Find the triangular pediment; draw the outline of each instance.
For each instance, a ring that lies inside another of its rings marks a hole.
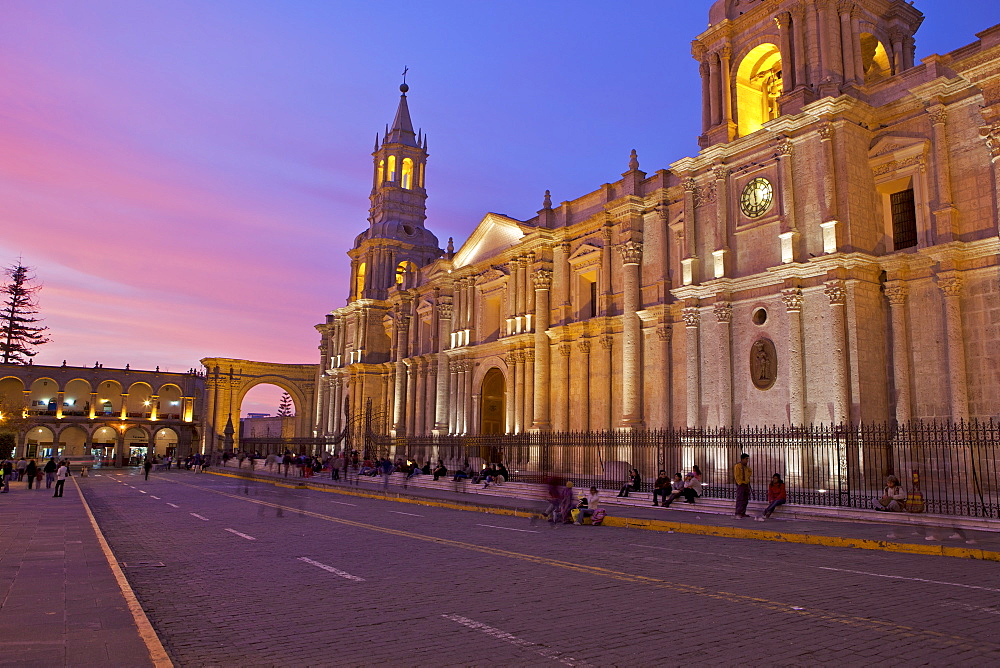
[[[500,254],[518,243],[524,235],[520,225],[520,221],[500,214],[488,213],[477,226],[468,239],[456,253],[453,259],[454,268],[459,268],[475,264]]]
[[[911,137],[896,135],[886,135],[878,139],[872,146],[869,151],[869,159],[874,159],[888,155],[894,155],[917,153],[922,152],[928,144],[927,139],[922,137]]]
[[[574,264],[591,259],[596,255],[599,256],[601,252],[601,248],[588,243],[582,243],[572,254],[568,259],[569,263]]]

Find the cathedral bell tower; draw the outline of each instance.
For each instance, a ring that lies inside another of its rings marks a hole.
[[[749,135],[780,115],[798,113],[817,98],[850,95],[863,97],[868,87],[914,66],[914,35],[924,16],[904,0],[716,0],[709,12],[709,28],[692,43],[692,56],[699,61],[702,81],[703,133],[698,141],[703,148]]]
[[[373,186],[370,197],[369,228],[356,238],[354,248],[350,251],[352,275],[349,303],[360,299],[383,300],[387,298],[389,289],[396,285],[403,285],[408,274],[431,262],[442,254],[436,237],[424,227],[426,193],[424,180],[428,154],[426,136],[414,132],[407,104],[408,85],[404,82],[400,87],[401,97],[391,129],[387,125],[384,137],[376,139],[373,154]]]

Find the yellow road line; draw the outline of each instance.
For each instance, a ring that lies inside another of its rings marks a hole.
[[[102,532],[75,478],[71,478],[80,496],[85,510],[106,559],[112,571],[135,622],[140,636],[147,648],[153,665],[159,668],[172,668],[173,664],[158,637],[136,597]]]
[[[723,591],[716,591],[704,587],[669,581],[654,577],[628,573],[600,567],[558,560],[545,557],[390,528],[323,514],[293,507],[182,482],[181,484],[234,499],[292,512],[330,522],[352,527],[489,555],[513,559],[638,584],[643,584],[680,593],[696,595],[724,602],[748,604],[775,612],[859,627],[874,627],[880,631],[906,638],[919,638],[941,642],[950,646],[978,651],[985,649],[997,652],[997,646],[991,643],[978,644],[972,639],[929,630],[912,628],[891,622],[813,610],[797,609],[789,604],[763,598]]]
[[[779,542],[935,556],[941,556],[1000,562],[1000,552],[981,549],[928,544],[901,543],[868,539],[793,533],[735,527],[716,526],[612,516],[607,516],[603,522],[606,526],[732,538],[771,541]],[[294,487],[363,498],[393,501],[415,505],[520,517],[538,517],[538,513],[475,504],[474,502],[461,503],[360,491],[322,485],[304,483]],[[286,487],[293,486],[262,478],[252,478],[256,481]],[[219,476],[248,479],[240,475],[212,472]]]

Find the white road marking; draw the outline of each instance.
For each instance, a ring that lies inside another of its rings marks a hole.
[[[336,504],[340,505],[353,506],[357,507],[357,504],[342,502],[330,500],[330,502]]]
[[[477,524],[476,526],[484,527],[493,528],[512,531],[523,532],[536,533],[540,533],[537,531],[503,527],[493,525]]]
[[[168,505],[174,508],[179,508],[179,506],[168,502],[167,503],[166,505]]]
[[[891,575],[828,567],[817,567],[819,569],[877,577],[891,579],[905,580],[925,583],[959,587],[1000,593],[1000,589],[965,584],[940,581],[895,575]]]
[[[741,559],[752,560],[757,560],[759,557],[745,557],[736,555],[710,552],[695,550],[648,545],[634,544],[629,545],[633,547],[638,547],[646,549],[652,549],[668,551],[674,551],[694,553],[701,555],[707,555]]]
[[[939,601],[938,604],[950,607],[956,607],[971,612],[975,612],[996,615],[1000,615],[1000,609],[984,607],[953,601]]]
[[[208,518],[192,512],[193,513],[188,513],[191,515],[201,520],[205,521],[209,521]]]
[[[422,517],[422,515],[397,511],[388,511],[392,513],[403,515],[417,517]]]
[[[299,557],[299,560],[346,579],[359,582],[364,582],[365,579],[340,570],[305,557]]]
[[[248,540],[254,541],[256,538],[252,536],[245,534],[230,528],[226,528],[225,531],[229,532]]]
[[[153,499],[160,500],[160,497],[154,496],[156,495],[151,495],[152,500]]]
[[[442,617],[458,623],[469,628],[482,632],[496,639],[533,652],[544,657],[557,661],[565,665],[582,667],[588,665],[569,657],[560,655],[558,651],[544,647],[485,624],[459,615],[451,614],[443,614]]]
[[[143,490],[138,490],[141,492],[139,493],[147,494],[147,492]]]

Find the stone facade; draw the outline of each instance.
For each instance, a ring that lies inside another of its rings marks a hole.
[[[314,434],[340,434],[349,408],[372,401],[380,428],[398,435],[828,423],[996,416],[1000,411],[1000,242],[1000,26],[985,30],[967,47],[914,62],[913,36],[924,17],[913,5],[900,0],[718,0],[710,10],[710,27],[692,43],[702,76],[703,128],[700,152],[650,174],[641,170],[634,151],[622,177],[574,200],[552,204],[547,191],[541,209],[527,221],[488,213],[460,248],[441,250],[424,224],[426,139],[413,132],[404,92],[391,132],[376,146],[370,224],[351,251],[352,275],[348,305],[331,312],[322,323]]]

